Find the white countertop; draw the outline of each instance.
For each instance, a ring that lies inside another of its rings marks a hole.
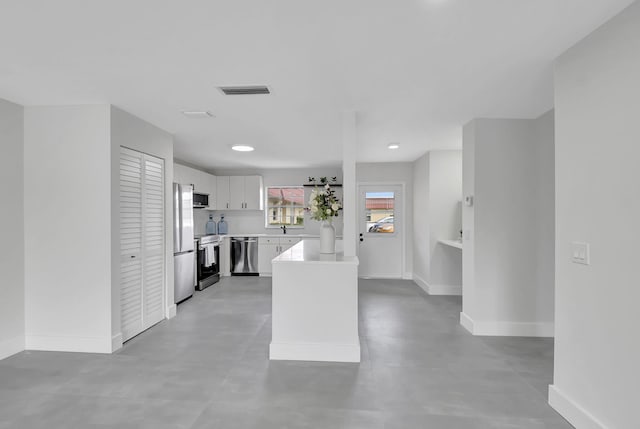
[[[319,235],[309,234],[294,234],[290,233],[284,234],[251,233],[235,233],[231,234],[225,234],[220,236],[223,237],[261,237],[278,238],[276,237],[283,238],[302,238],[300,239],[309,238],[319,238]],[[340,236],[336,238],[343,238]]]
[[[438,240],[440,243],[448,246],[456,248],[462,250],[463,246],[462,242],[457,240]]]
[[[336,240],[336,254],[321,254],[319,250],[320,246],[319,240],[303,240],[273,259],[271,263],[304,263],[355,264],[357,265],[359,262],[357,257],[345,257],[343,250],[343,240]]]

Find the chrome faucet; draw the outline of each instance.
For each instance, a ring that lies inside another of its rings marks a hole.
[[[284,225],[280,227],[283,231],[283,234],[286,234],[287,232],[286,225]]]

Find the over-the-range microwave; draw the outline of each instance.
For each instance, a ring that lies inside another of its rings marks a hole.
[[[200,193],[194,192],[193,195],[193,208],[207,208],[209,205],[209,195],[207,194]]]

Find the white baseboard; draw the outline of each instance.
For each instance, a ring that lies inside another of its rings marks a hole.
[[[553,408],[561,415],[572,425],[577,428],[583,429],[606,429],[605,425],[599,421],[587,411],[577,404],[566,395],[553,385],[549,385],[548,403]]]
[[[475,321],[462,311],[460,317],[460,322],[462,326],[474,335],[479,336],[511,336],[534,337],[554,337],[554,323],[544,322],[521,322],[499,321]]]
[[[272,277],[272,273],[261,273],[260,272],[259,277]]]
[[[83,337],[61,336],[53,336],[31,335],[27,334],[25,340],[25,350],[53,351],[72,352],[97,353],[103,353],[110,354],[112,351],[112,338],[108,337]]]
[[[414,273],[412,280],[428,294],[436,296],[439,295],[451,295],[462,296],[462,286],[450,285],[430,285],[423,279],[419,276]]]
[[[360,343],[348,344],[330,344],[308,343],[277,343],[271,342],[270,347],[269,356],[270,360],[285,360],[308,361],[343,362],[357,363],[361,361],[360,350]]]
[[[358,278],[365,279],[370,279],[391,280],[395,280],[402,279],[402,276],[391,276],[383,274],[380,275],[376,274],[371,274],[373,275],[361,276],[359,274]]]
[[[25,350],[25,337],[22,335],[0,341],[0,360],[4,359],[15,354]]]
[[[466,313],[462,312],[460,314],[460,324],[468,331],[472,334],[474,334],[474,322]]]
[[[411,273],[404,273],[402,277],[405,280],[413,280],[413,274]]]
[[[428,285],[428,293],[431,295],[445,295],[462,296],[462,285]]]
[[[123,344],[123,340],[122,333],[115,334],[117,335],[112,336],[111,347],[111,352],[114,352],[122,348]]]
[[[428,294],[428,283],[418,275],[414,273],[413,276],[413,280],[424,292]]]
[[[175,304],[170,305],[172,306],[167,307],[167,314],[166,318],[169,319],[171,319],[175,317],[177,313],[177,305]]]

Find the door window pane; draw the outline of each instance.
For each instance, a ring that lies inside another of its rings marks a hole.
[[[365,219],[367,232],[372,233],[378,233],[387,234],[394,233],[394,219],[395,197],[394,192],[365,192]]]

